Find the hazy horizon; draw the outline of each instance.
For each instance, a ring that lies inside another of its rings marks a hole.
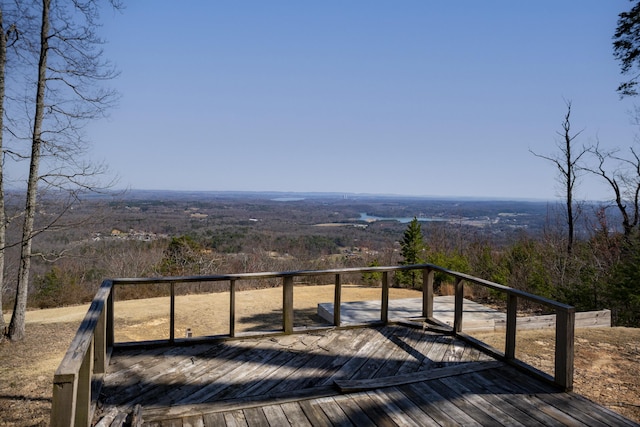
[[[122,100],[109,119],[89,125],[86,133],[95,142],[92,156],[108,164],[123,187],[179,190],[331,192],[555,200],[560,193],[555,166],[531,154],[529,149],[546,156],[555,153],[567,101],[572,101],[572,130],[582,131],[576,143],[588,145],[598,140],[604,149],[633,145],[637,128],[630,123],[633,100],[620,100],[616,91],[622,77],[613,56],[612,41],[619,13],[632,7],[627,0],[584,0],[521,2],[494,0],[487,2],[429,2],[410,0],[400,4],[370,1],[302,3],[288,0],[276,3],[251,0],[240,3],[199,1],[184,3],[128,4],[122,14],[104,13],[101,34],[107,42],[104,53],[122,73],[111,85],[122,93]],[[577,199],[608,199],[611,191],[598,180],[586,175],[576,192]]]

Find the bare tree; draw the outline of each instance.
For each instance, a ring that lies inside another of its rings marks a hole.
[[[0,333],[0,340],[3,339],[5,326],[4,316],[2,316],[4,279],[4,271],[5,255],[4,248],[6,244],[6,221],[4,197],[3,169],[3,162],[0,158],[0,249],[0,278]],[[3,122],[4,114],[5,71],[7,50],[7,44],[10,32],[4,30],[3,14],[0,8],[0,153],[2,152],[3,142],[3,132],[4,126]]]
[[[88,121],[101,117],[117,98],[115,92],[103,88],[100,83],[116,76],[114,69],[102,59],[101,40],[95,32],[98,24],[100,2],[96,0],[39,0],[30,4],[34,11],[38,9],[41,17],[39,35],[34,44],[37,57],[37,75],[35,99],[32,111],[32,129],[29,136],[31,150],[29,156],[29,169],[18,275],[14,308],[8,331],[9,339],[20,340],[25,337],[25,316],[34,236],[51,225],[35,230],[35,223],[38,193],[42,189],[65,192],[71,204],[82,191],[95,191],[99,186],[96,178],[103,170],[100,165],[96,166],[78,160],[85,149],[86,140],[82,130]],[[46,172],[41,172],[42,164],[46,165]],[[111,4],[115,7],[121,6],[113,0]]]
[[[0,156],[4,151],[4,132],[5,98],[7,58],[8,48],[14,45],[18,40],[18,31],[14,22],[5,27],[4,5],[0,5]],[[2,314],[4,284],[5,250],[7,238],[7,219],[5,203],[4,164],[4,155],[0,160],[0,342],[3,338],[6,325]]]
[[[604,179],[613,191],[614,197],[614,202],[621,216],[623,232],[625,237],[629,238],[638,226],[640,218],[640,157],[637,151],[634,147],[629,147],[630,158],[621,157],[618,150],[606,151],[597,144],[590,150],[597,163],[586,170]]]
[[[571,101],[566,101],[567,112],[561,125],[562,130],[556,133],[562,138],[557,143],[559,154],[552,156],[547,156],[536,153],[530,150],[535,156],[551,162],[556,166],[558,174],[558,179],[564,192],[565,209],[567,228],[567,253],[572,254],[575,232],[575,224],[579,214],[579,210],[575,201],[575,188],[581,168],[580,165],[581,158],[588,152],[588,148],[584,146],[577,150],[575,146],[575,139],[583,132],[581,131],[571,135],[571,110],[572,106]]]

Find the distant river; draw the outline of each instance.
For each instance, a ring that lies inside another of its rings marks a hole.
[[[367,213],[360,213],[360,217],[359,220],[368,222],[379,221],[397,221],[401,223],[408,223],[412,221],[414,217],[381,217],[368,215]],[[440,218],[432,218],[418,217],[417,220],[423,222],[447,221],[446,219]]]

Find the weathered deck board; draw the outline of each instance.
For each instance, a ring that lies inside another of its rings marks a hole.
[[[409,347],[408,356],[395,374],[404,374],[418,371],[422,365],[428,361],[427,356],[426,356],[433,346],[436,345],[435,339],[422,339],[422,334],[425,332],[417,330],[421,334],[416,337],[416,342],[411,343]]]
[[[494,424],[507,425],[509,426],[520,427],[533,424],[533,419],[522,420],[524,413],[518,415],[519,421],[511,414],[515,408],[507,404],[507,403],[486,391],[479,393],[474,391],[473,387],[468,382],[468,376],[461,377],[453,377],[445,378],[441,380],[445,385],[466,399],[472,404],[482,410],[492,409],[490,416],[495,420]]]
[[[448,387],[447,385],[440,380],[435,380],[430,382],[429,381],[429,386],[437,393],[443,397],[446,401],[452,404],[481,425],[488,426],[496,425],[500,424],[498,420],[501,416],[501,411],[497,410],[497,408],[490,407],[483,407],[475,404],[464,393],[459,393],[456,389]]]
[[[535,392],[537,397],[541,399],[545,404],[561,410],[565,413],[587,425],[592,426],[605,426],[610,425],[613,419],[616,425],[634,426],[637,424],[631,422],[618,414],[606,408],[599,408],[597,412],[593,410],[593,402],[575,393],[569,393],[559,394],[553,388],[542,383],[530,383],[526,390],[528,392]],[[517,384],[528,380],[527,376],[516,370],[507,377],[504,372],[495,371],[496,379],[504,381],[511,381]]]
[[[262,408],[264,414],[267,419],[270,420],[269,424],[274,426],[277,425],[285,425],[290,424],[283,409],[278,405],[269,405],[271,406],[266,406]]]
[[[307,360],[305,364],[300,366],[283,381],[271,389],[271,392],[280,393],[290,390],[302,389],[315,386],[320,378],[326,377],[329,373],[333,372],[338,368],[335,364],[333,359],[337,352],[342,346],[348,344],[342,339],[333,339],[329,343],[313,352],[313,356]],[[358,352],[357,348],[362,348],[360,343],[356,348],[350,348],[351,352],[355,351]],[[360,339],[353,341],[362,341],[361,337]]]
[[[311,427],[312,425],[304,413],[298,402],[291,402],[280,405],[284,412],[291,425],[303,427]]]
[[[344,412],[352,423],[356,426],[372,426],[377,424],[377,420],[375,418],[371,418],[368,416],[374,414],[369,414],[362,410],[358,405],[353,396],[341,396],[334,399],[338,405]]]
[[[491,390],[520,410],[535,419],[535,422],[541,425],[566,425],[554,415],[559,415],[557,411],[553,411],[542,402],[532,393],[527,393],[528,385],[521,385],[514,384],[513,379],[506,381],[495,375],[495,372],[487,372],[479,378],[481,378],[488,383],[488,390]],[[583,425],[577,422],[570,424],[579,425]],[[535,412],[532,408],[536,408]]]
[[[332,423],[317,403],[315,405],[308,400],[303,400],[299,402],[301,408],[311,424],[311,425],[316,426],[325,426],[329,427],[332,426]]]
[[[427,408],[427,412],[441,425],[455,425],[456,423],[468,426],[479,426],[480,424],[451,402],[446,400],[434,390],[426,383],[417,383],[401,386],[400,389],[417,405]]]
[[[405,423],[412,426],[430,426],[451,425],[451,423],[447,424],[446,419],[444,423],[438,423],[435,419],[443,419],[439,415],[429,411],[429,406],[416,404],[410,397],[413,393],[410,389],[408,393],[395,387],[388,389],[381,390],[374,392],[378,397],[378,402],[383,402],[389,398],[401,412],[393,414]]]
[[[269,422],[262,408],[248,408],[243,410],[247,424],[251,427],[269,427]]]
[[[382,426],[395,427],[396,424],[386,410],[369,396],[368,394],[362,392],[355,401],[360,409],[358,409],[367,414],[374,420],[377,426]]]
[[[419,329],[407,328],[408,332],[404,337],[392,336],[391,340],[397,345],[393,352],[378,372],[372,377],[379,377],[383,374],[390,375],[394,375],[398,374],[401,368],[410,360],[418,360],[422,355],[418,347],[421,342],[430,342],[427,340],[421,340],[422,334],[423,332]]]
[[[146,351],[130,349],[116,350],[106,375],[101,400],[105,408],[119,407],[122,411],[141,403],[143,420],[146,426],[338,426],[369,425],[392,426],[467,425],[585,425],[594,426],[615,425],[638,426],[632,422],[573,393],[562,393],[551,386],[492,359],[471,346],[449,336],[399,325],[390,325],[386,327],[319,331],[307,334],[246,339]],[[342,393],[333,382],[343,385]]]
[[[319,405],[334,426],[346,427],[350,427],[354,425],[349,419],[347,415],[341,407],[337,403],[333,398],[327,398],[322,400],[318,400]]]
[[[350,393],[396,386],[418,382],[427,381],[453,376],[458,376],[466,373],[475,372],[486,369],[492,369],[502,365],[504,363],[495,361],[493,362],[470,362],[447,366],[442,368],[386,377],[349,380],[336,380],[335,384],[342,393]]]
[[[375,351],[355,374],[352,378],[364,379],[366,378],[393,376],[397,370],[396,366],[403,362],[406,358],[406,353],[410,352],[411,347],[406,344],[407,336],[413,330],[409,328],[399,328],[386,336],[394,345],[390,349],[385,346],[379,346]]]
[[[274,364],[273,360],[279,353],[268,347],[266,348],[260,348],[252,352],[246,352],[239,354],[237,359],[226,363],[227,367],[233,369],[227,369],[224,374],[224,377],[217,377],[223,380],[213,383],[207,379],[199,379],[198,383],[207,385],[194,392],[187,389],[174,398],[175,404],[187,404],[193,402],[200,402],[210,400],[223,400],[226,398],[225,394],[231,393],[242,385],[251,382],[253,378],[257,378],[254,374],[254,370],[259,370],[261,366]],[[234,378],[234,384],[224,381],[225,377]],[[210,385],[217,385],[213,387]]]
[[[234,390],[228,390],[222,395],[215,396],[219,398],[234,399],[246,395],[258,395],[265,394],[272,388],[293,372],[293,370],[303,366],[312,355],[308,350],[309,348],[327,346],[329,343],[328,337],[321,335],[311,334],[303,340],[296,341],[287,345],[285,351],[278,352],[274,358],[268,363],[256,366],[252,373],[252,377],[260,380],[244,388],[237,388]],[[291,373],[286,373],[284,367],[292,371]]]

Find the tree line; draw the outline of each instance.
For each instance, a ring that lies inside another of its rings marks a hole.
[[[567,238],[564,229],[551,226],[543,233],[533,235],[524,231],[508,245],[497,246],[485,238],[444,240],[436,237],[444,230],[434,230],[432,226],[424,233],[418,220],[414,219],[408,226],[402,237],[401,264],[431,263],[555,300],[574,306],[579,311],[611,309],[614,325],[640,327],[640,241],[635,237],[629,240],[623,233],[611,233],[603,223],[588,238],[575,240],[571,253],[567,251]],[[396,275],[396,283],[401,286],[422,287],[420,272],[407,271]],[[501,297],[482,289],[475,297],[495,302]],[[445,286],[451,287],[445,275],[436,274],[435,281],[436,291]]]

